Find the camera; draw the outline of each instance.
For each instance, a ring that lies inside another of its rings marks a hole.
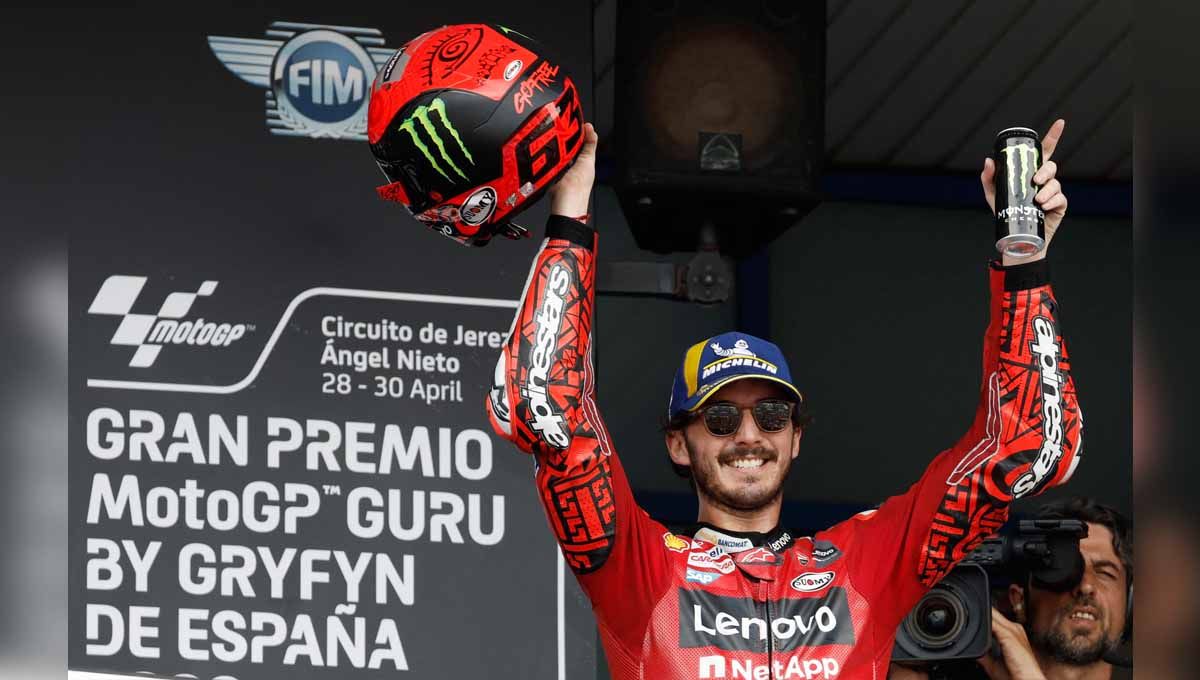
[[[986,538],[983,543],[922,597],[898,627],[891,659],[908,662],[923,662],[930,668],[957,660],[973,660],[987,653],[991,644],[991,584],[996,583],[1002,585],[1029,577],[1038,588],[1060,592],[1073,588],[1082,579],[1084,564],[1079,548],[1079,540],[1088,534],[1086,524],[1078,520],[1038,519],[1019,521],[1015,535]]]

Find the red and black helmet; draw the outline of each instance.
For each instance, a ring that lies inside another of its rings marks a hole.
[[[390,183],[377,189],[383,198],[401,203],[419,220],[442,234],[466,245],[484,245],[496,234],[517,238],[526,232],[509,221],[532,203],[571,166],[583,144],[583,118],[576,86],[557,62],[544,57],[537,42],[509,28],[480,24],[444,26],[412,39],[396,52],[377,76],[371,90],[368,119],[368,139],[376,161]]]

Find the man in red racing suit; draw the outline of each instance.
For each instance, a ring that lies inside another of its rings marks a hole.
[[[958,442],[935,457],[918,482],[902,494],[811,537],[792,537],[778,525],[778,502],[757,517],[756,531],[738,531],[740,514],[712,514],[700,479],[701,523],[691,535],[673,534],[638,507],[595,402],[592,358],[596,232],[570,216],[585,212],[596,135],[588,126],[589,141],[572,173],[582,174],[583,207],[563,208],[562,187],[523,294],[521,305],[501,356],[487,407],[495,431],[536,457],[536,483],[549,520],[565,557],[592,603],[613,678],[815,679],[886,677],[896,627],[925,591],[1005,521],[1013,498],[1036,493],[1069,479],[1081,452],[1081,418],[1044,259],[1007,267],[993,262],[990,272],[990,322],[984,338],[982,383],[975,420]],[[1035,175],[1051,236],[1066,208],[1050,162]],[[775,464],[773,456],[744,454],[744,462],[718,474],[752,475],[741,468]],[[1056,123],[1044,144],[1048,160],[1062,128]],[[736,384],[770,388],[771,381],[747,380]],[[793,451],[797,455],[800,434],[789,429]],[[990,184],[990,165],[984,165],[985,193]],[[747,415],[738,428],[754,431]]]

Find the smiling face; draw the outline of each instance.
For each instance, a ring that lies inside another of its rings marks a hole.
[[[790,420],[781,432],[771,433],[760,430],[750,410],[758,401],[765,399],[788,399],[788,394],[783,388],[770,381],[748,378],[727,384],[706,401],[705,406],[722,402],[732,403],[742,409],[740,426],[732,435],[719,437],[708,432],[701,417],[695,418],[682,430],[668,432],[666,440],[671,460],[677,464],[689,467],[702,503],[709,503],[723,510],[744,513],[761,509],[778,500],[792,461],[798,454],[801,433]]]
[[[1125,623],[1127,585],[1125,569],[1113,548],[1113,535],[1106,526],[1088,523],[1089,535],[1080,541],[1080,550],[1085,562],[1085,571],[1080,584],[1070,591],[1061,593],[1042,590],[1031,586],[1028,598],[1027,628],[1032,643],[1037,650],[1065,664],[1086,665],[1099,661],[1104,653],[1119,643]]]

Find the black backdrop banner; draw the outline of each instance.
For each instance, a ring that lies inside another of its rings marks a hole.
[[[588,77],[586,45],[566,38],[588,27],[587,5],[543,19],[530,4],[496,16],[469,6],[360,12],[310,3],[305,7],[192,12],[125,11],[100,14],[76,42],[101,46],[105,78],[81,85],[92,95],[89,113],[109,133],[95,138],[89,184],[79,190],[96,211],[73,229],[70,247],[69,675],[80,678],[189,674],[199,678],[586,677],[595,675],[595,632],[585,599],[563,565],[532,486],[532,461],[492,434],[482,405],[535,243],[499,244],[473,252],[430,233],[371,190],[382,182],[363,141],[367,90],[377,67],[408,38],[447,22],[492,21],[519,28],[559,51],[567,69]]]

